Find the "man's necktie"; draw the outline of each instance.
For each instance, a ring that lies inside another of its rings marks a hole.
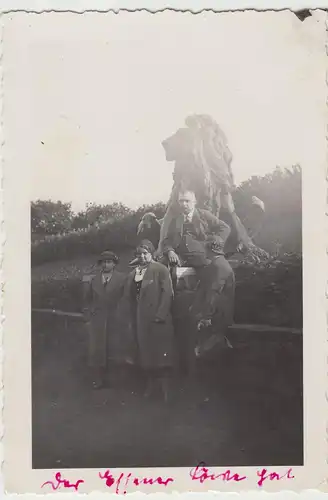
[[[110,279],[107,275],[105,278],[104,276],[104,286],[105,288],[108,283],[109,283]]]

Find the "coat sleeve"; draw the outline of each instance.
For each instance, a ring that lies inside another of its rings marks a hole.
[[[204,213],[209,229],[210,233],[211,233],[209,238],[218,245],[223,247],[230,234],[231,230],[228,224],[227,224],[209,212],[204,212]]]
[[[130,319],[130,295],[131,287],[130,289],[131,277],[132,273],[128,273],[127,275],[123,277],[120,290],[119,289],[119,294],[117,310],[119,321],[124,323]]]
[[[159,281],[160,291],[161,295],[159,305],[157,312],[156,317],[164,321],[168,314],[171,306],[173,294],[173,289],[171,277],[169,272],[166,267],[161,265],[159,271]]]
[[[168,228],[167,234],[163,240],[163,254],[167,256],[168,252],[174,250],[173,242],[174,240],[174,233],[172,227],[172,220]]]
[[[92,307],[93,296],[92,285],[92,278],[89,276],[85,276],[84,278],[83,276],[82,287],[82,308],[85,319],[87,320],[89,319]]]
[[[118,284],[117,297],[118,301],[122,300],[123,296],[124,295],[127,281],[128,275],[121,273],[120,279]]]

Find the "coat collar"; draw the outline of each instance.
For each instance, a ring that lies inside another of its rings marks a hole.
[[[147,286],[147,281],[149,281],[149,277],[151,276],[153,269],[153,263],[150,263],[145,272],[142,282],[141,289],[141,294],[143,289]],[[130,291],[130,290],[134,280],[135,273],[135,269],[131,271],[126,282],[126,290],[129,295]]]
[[[183,217],[186,218],[184,217],[188,218],[188,222],[191,222],[193,220],[194,214],[196,209],[195,208],[187,215]]]
[[[105,294],[107,288],[107,291],[111,284],[115,283],[117,276],[117,272],[114,268],[113,273],[110,281],[105,287],[103,282],[102,273],[100,270],[98,270],[93,280],[93,287],[98,294],[103,295]]]
[[[192,222],[197,230],[200,230],[201,225],[201,221],[199,209],[195,209],[193,213]],[[184,215],[180,213],[176,219],[176,228],[179,233],[182,234],[183,230],[184,220]]]

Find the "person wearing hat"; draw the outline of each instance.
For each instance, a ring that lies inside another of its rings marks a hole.
[[[84,312],[89,334],[88,364],[93,372],[93,388],[100,388],[104,386],[106,382],[106,372],[110,351],[111,345],[115,344],[115,340],[117,328],[117,306],[123,290],[123,286],[126,275],[116,270],[116,266],[119,261],[118,256],[109,249],[101,253],[97,263],[97,271],[90,279],[85,281],[84,297],[85,305]]]
[[[174,335],[171,311],[173,289],[169,270],[163,264],[154,261],[153,257],[155,250],[154,246],[149,240],[142,240],[138,246],[135,253],[138,265],[129,274],[125,283],[120,310],[120,317],[122,321],[122,336],[127,339],[130,350],[130,361],[141,367],[147,378],[145,396],[151,396],[157,385],[167,402],[171,371],[174,365]]]

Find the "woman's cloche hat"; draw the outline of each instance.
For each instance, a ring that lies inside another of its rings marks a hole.
[[[106,250],[101,253],[98,259],[98,264],[106,260],[110,260],[114,262],[116,265],[119,261],[119,257],[113,252],[109,250]]]

